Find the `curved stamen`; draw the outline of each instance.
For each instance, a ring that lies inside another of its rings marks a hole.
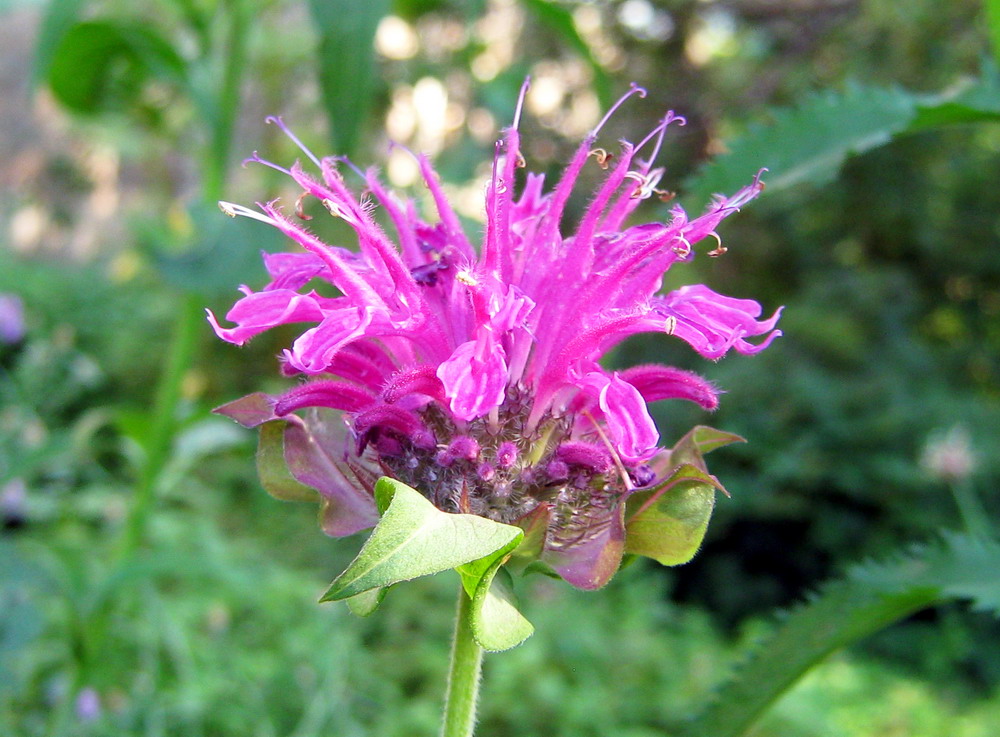
[[[665,134],[667,127],[673,122],[677,121],[680,126],[686,125],[686,120],[684,117],[675,115],[673,111],[668,111],[665,116],[655,128],[636,146],[635,151],[637,152],[643,148],[654,136],[657,138],[652,154],[648,157],[648,166],[652,165],[659,153]]]
[[[645,89],[632,82],[628,91],[614,103],[595,127],[589,133],[588,137],[595,138],[601,129],[615,112],[619,109],[626,100],[632,96],[638,94],[640,98],[646,98],[647,92]]]
[[[530,86],[531,79],[529,74],[525,79],[520,90],[512,124],[512,128],[516,130],[518,128],[527,92]]]
[[[311,160],[315,163],[317,167],[321,167],[320,161],[284,123],[280,116],[268,116],[264,122],[276,125],[282,132],[287,137]]]
[[[251,157],[244,159],[242,163],[244,167],[249,163],[259,163],[291,177],[291,172],[287,169],[267,160],[260,158],[257,151],[254,151]]]

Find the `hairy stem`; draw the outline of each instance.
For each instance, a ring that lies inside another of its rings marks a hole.
[[[472,600],[460,584],[453,644],[447,686],[445,706],[441,737],[472,737],[474,730],[483,652],[473,636],[471,626]]]

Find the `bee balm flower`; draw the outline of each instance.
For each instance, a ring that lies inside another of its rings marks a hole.
[[[718,359],[731,350],[750,355],[764,349],[780,332],[774,329],[779,313],[762,320],[757,302],[722,296],[699,284],[659,295],[663,274],[675,264],[694,259],[697,244],[708,237],[721,253],[717,225],[763,189],[759,178],[729,198],[718,198],[702,216],[691,219],[676,205],[667,221],[625,226],[626,220],[645,199],[661,193],[656,187],[663,170],[652,168],[668,125],[684,120],[669,112],[637,146],[624,141],[615,157],[595,145],[604,122],[627,97],[646,93],[634,85],[580,145],[555,188],[547,192],[542,174],[517,174],[524,163],[516,121],[497,144],[492,177],[485,194],[485,228],[478,249],[467,238],[426,156],[416,157],[437,211],[436,223],[424,220],[414,203],[386,190],[374,169],[361,173],[365,196],[355,195],[340,172],[343,159],[310,157],[320,176],[309,174],[297,163],[283,172],[357,233],[357,251],[327,245],[274,203],[261,204],[258,211],[223,202],[227,214],[251,217],[274,226],[301,248],[297,252],[263,256],[271,281],[258,292],[247,287],[222,324],[209,312],[209,320],[220,338],[239,345],[271,327],[296,322],[307,327],[282,356],[284,372],[305,380],[281,396],[252,395],[219,409],[249,427],[280,418],[291,422],[284,446],[285,460],[294,479],[318,490],[326,500],[325,529],[341,536],[369,527],[379,519],[371,491],[375,479],[386,474],[419,490],[442,511],[470,513],[541,532],[539,556],[570,583],[586,589],[602,586],[619,566],[624,547],[626,499],[657,481],[663,451],[646,403],[681,398],[714,410],[718,391],[698,375],[667,366],[645,365],[618,372],[604,369],[598,360],[628,336],[648,332],[684,341],[706,358]],[[598,164],[608,173],[570,235],[566,233],[565,209],[583,167]],[[340,296],[326,297],[307,287],[316,280],[333,284]],[[371,214],[379,206],[392,226],[392,236],[382,230]],[[292,414],[304,410],[312,427]]]

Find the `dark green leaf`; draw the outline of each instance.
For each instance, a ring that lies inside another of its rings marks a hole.
[[[915,96],[902,90],[851,85],[842,93],[827,93],[810,96],[797,107],[776,112],[772,123],[753,125],[747,133],[729,143],[730,152],[718,157],[701,169],[686,186],[689,208],[698,209],[716,193],[730,194],[750,183],[761,168],[769,169],[764,178],[769,189],[779,190],[805,183],[820,184],[832,179],[847,156],[868,151],[889,141],[891,137],[906,130],[915,115],[918,101]]]
[[[523,535],[522,529],[473,515],[445,513],[438,509],[419,492],[395,480],[382,477],[376,485],[376,501],[384,514],[358,556],[331,585],[320,601],[342,600],[372,589],[457,567],[514,548]]]
[[[907,554],[889,562],[857,566],[844,579],[828,585],[808,603],[788,615],[776,632],[756,647],[754,654],[717,695],[716,701],[703,713],[685,726],[679,737],[738,737],[745,735],[760,715],[813,666],[835,650],[860,639],[926,606],[949,599],[971,599],[974,606],[1000,616],[1000,544],[995,540],[950,533],[938,544],[913,549]]]
[[[36,42],[32,78],[33,85],[37,87],[47,76],[56,50],[64,34],[76,23],[85,0],[50,0],[47,4],[41,20]]]
[[[390,0],[342,0],[336,3],[325,0],[310,0],[309,5],[314,25],[319,35],[319,73],[324,105],[328,118],[334,152],[348,156],[355,153],[368,118],[378,79],[373,41],[379,21],[389,12]]]
[[[76,112],[88,114],[135,109],[146,110],[152,109],[142,97],[148,84],[155,79],[180,83],[185,77],[185,63],[168,42],[147,26],[117,22],[91,21],[75,24],[61,36],[48,64],[48,81],[54,95],[63,105]]]

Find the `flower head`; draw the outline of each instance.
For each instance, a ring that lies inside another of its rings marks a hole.
[[[763,320],[757,302],[722,296],[699,284],[658,295],[664,273],[675,264],[694,259],[697,244],[707,238],[721,253],[717,225],[763,190],[759,178],[729,198],[717,198],[702,216],[692,219],[677,205],[666,222],[624,225],[643,200],[663,193],[656,187],[663,170],[652,168],[668,125],[685,122],[671,112],[636,146],[624,141],[614,158],[596,144],[604,120],[583,140],[556,186],[547,192],[543,175],[518,172],[525,165],[517,125],[520,106],[513,125],[497,143],[492,176],[485,195],[485,229],[478,249],[467,238],[426,156],[416,160],[436,208],[435,222],[425,221],[413,202],[386,190],[374,169],[359,173],[365,193],[360,198],[344,180],[344,159],[309,157],[318,169],[318,177],[297,164],[281,170],[357,233],[357,251],[327,245],[274,203],[259,204],[259,212],[223,202],[225,213],[255,218],[276,227],[301,248],[294,253],[263,255],[271,281],[258,292],[242,286],[243,296],[227,314],[228,328],[209,312],[209,320],[220,338],[239,345],[278,324],[301,323],[307,327],[282,356],[284,372],[306,380],[281,396],[251,395],[220,410],[249,426],[280,418],[302,424],[292,413],[334,410],[321,443],[284,444],[291,475],[320,491],[327,501],[326,529],[333,534],[351,534],[378,520],[370,489],[374,479],[387,474],[419,490],[444,511],[471,513],[545,532],[540,557],[572,584],[588,589],[603,585],[619,565],[623,550],[625,501],[657,479],[659,435],[647,409],[648,402],[681,398],[714,410],[719,392],[702,377],[672,367],[648,364],[617,372],[602,368],[599,358],[629,336],[649,331],[684,341],[706,358],[718,359],[731,350],[751,355],[765,348],[780,332],[774,329],[780,311]],[[564,211],[582,169],[592,164],[608,171],[576,226],[569,232]],[[317,281],[334,285],[340,296],[324,296],[309,287]],[[372,217],[377,206],[393,226],[390,237]],[[630,96],[646,94],[634,85],[608,115]]]

